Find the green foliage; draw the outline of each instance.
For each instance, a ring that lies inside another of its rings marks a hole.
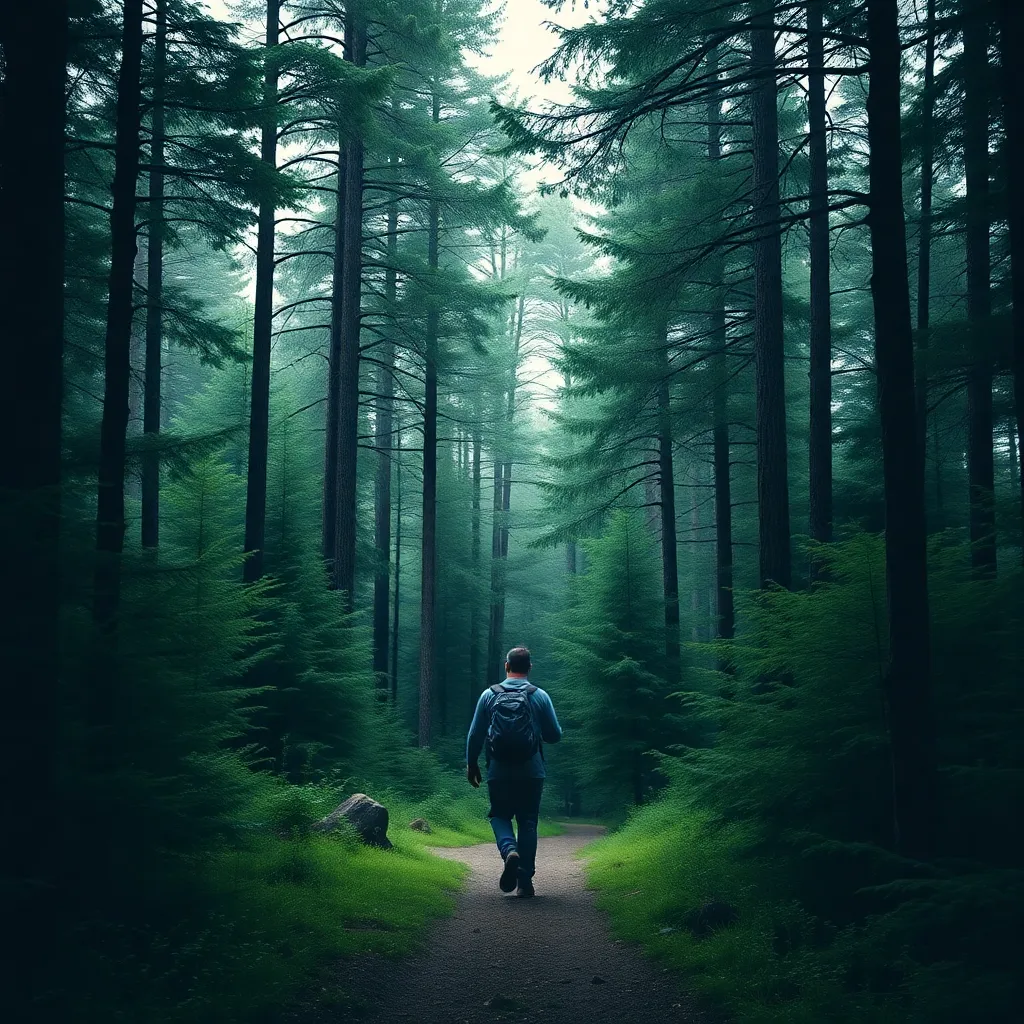
[[[1013,1020],[1020,987],[1014,967],[1021,953],[1013,922],[1023,910],[1019,822],[1006,817],[1010,789],[1021,784],[1021,762],[996,720],[1019,729],[1020,701],[1014,697],[1021,576],[1009,570],[995,583],[968,579],[963,550],[947,544],[933,550],[934,673],[945,809],[940,857],[928,866],[893,855],[880,655],[885,650],[883,545],[878,537],[858,535],[819,550],[825,577],[812,591],[760,593],[746,600],[744,636],[715,648],[730,668],[711,688],[678,694],[689,715],[704,718],[716,741],[661,762],[671,782],[660,803],[637,812],[623,830],[596,847],[591,876],[623,934],[644,943],[745,1021],[951,1021],[970,1016],[997,1022]],[[693,934],[693,913],[716,899],[734,907],[739,919],[705,937]]]
[[[652,754],[671,741],[673,719],[666,701],[670,689],[665,678],[663,611],[653,538],[639,516],[624,510],[613,514],[603,538],[585,543],[588,571],[571,580],[568,608],[558,616],[552,629],[554,653],[562,669],[562,684],[555,692],[574,736],[573,771],[595,799],[594,809],[607,811],[625,798],[640,804],[656,782]]]

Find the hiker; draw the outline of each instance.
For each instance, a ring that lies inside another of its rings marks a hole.
[[[467,779],[475,789],[481,784],[481,772],[478,762],[481,751],[485,750],[490,807],[488,815],[504,865],[498,885],[504,893],[516,889],[519,897],[533,897],[539,811],[545,775],[542,743],[558,743],[562,734],[549,694],[529,682],[532,655],[526,647],[516,647],[508,652],[505,666],[506,680],[487,689],[480,696],[467,738]],[[513,828],[513,817],[518,826],[518,840]]]

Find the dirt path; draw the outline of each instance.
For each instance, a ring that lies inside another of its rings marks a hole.
[[[540,840],[535,898],[521,899],[500,893],[497,882],[501,862],[493,844],[434,852],[469,863],[473,869],[453,917],[438,923],[423,953],[401,964],[380,960],[363,966],[362,989],[372,1009],[365,1022],[417,1021],[426,1024],[482,1024],[498,1021],[603,1024],[677,1021],[695,1024],[704,1020],[665,973],[643,959],[637,951],[613,939],[604,915],[595,907],[592,894],[585,889],[582,865],[575,853],[601,832],[596,826],[569,826],[565,835]]]

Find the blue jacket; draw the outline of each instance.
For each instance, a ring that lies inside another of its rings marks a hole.
[[[490,715],[495,695],[489,687],[480,695],[467,738],[467,765],[476,764],[485,746],[490,723]],[[530,699],[543,742],[551,744],[556,743],[562,738],[562,732],[551,699],[543,689],[537,688]],[[521,764],[500,762],[492,760],[488,767],[487,780],[529,778],[546,778],[543,757],[538,750],[530,760]],[[504,679],[502,685],[509,689],[525,688],[528,683],[527,679]]]

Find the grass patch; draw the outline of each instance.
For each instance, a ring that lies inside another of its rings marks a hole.
[[[145,1021],[181,1024],[264,1021],[306,994],[328,963],[367,951],[396,957],[417,949],[431,920],[449,913],[466,870],[461,864],[432,857],[417,841],[400,836],[393,851],[366,848],[350,837],[310,837],[302,839],[258,838],[240,850],[225,851],[203,864],[201,885],[193,878],[180,881],[178,913],[157,928],[139,927],[103,936],[83,955],[75,1003],[77,1019],[85,1021]],[[174,893],[168,889],[166,914],[174,912]]]
[[[1000,1024],[1018,1020],[1020,987],[1017,937],[1024,879],[1019,871],[945,871],[928,877],[898,880],[875,891],[876,907],[841,926],[809,911],[795,899],[796,887],[819,873],[818,886],[837,878],[834,864],[826,873],[807,851],[771,851],[749,826],[713,824],[711,817],[666,799],[637,811],[622,829],[587,846],[587,876],[619,937],[641,944],[658,961],[683,975],[688,986],[725,1010],[738,1024],[959,1024],[966,1020]]]
[[[907,1020],[905,1008],[845,984],[842,969],[821,943],[820,926],[780,888],[773,888],[773,868],[750,854],[751,838],[742,827],[712,827],[707,817],[667,802],[649,806],[634,814],[622,829],[586,847],[588,883],[598,891],[598,905],[610,913],[613,929],[621,938],[641,944],[658,962],[684,975],[689,986],[729,1012],[733,1019],[750,1024],[844,1024],[868,1020],[880,1024]],[[704,930],[698,923],[700,908],[714,902],[731,907],[738,915],[734,923]]]
[[[358,1013],[357,994],[341,991],[331,965],[364,952],[399,958],[419,948],[433,919],[450,914],[468,868],[457,861],[435,857],[428,848],[493,843],[485,793],[446,786],[433,796],[413,801],[368,785],[366,789],[389,808],[391,851],[364,846],[350,830],[325,836],[309,832],[309,825],[333,809],[349,793],[322,786],[280,787],[269,791],[253,805],[244,843],[184,863],[160,877],[145,908],[118,925],[83,924],[66,930],[66,988],[73,995],[74,1017],[82,1024],[115,1024],[144,1021],[154,1024],[277,1024],[316,1005],[322,1012]],[[430,835],[409,829],[408,823],[419,816],[430,822]],[[542,835],[557,834],[560,826],[543,822]]]

